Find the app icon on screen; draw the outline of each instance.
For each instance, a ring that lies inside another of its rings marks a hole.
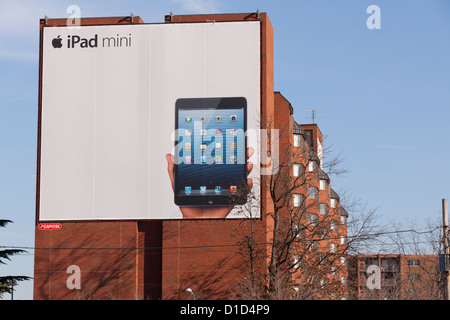
[[[218,155],[219,156],[215,156],[215,163],[222,163],[222,156]]]
[[[191,136],[192,134],[192,130],[188,129],[186,129],[185,132],[185,136]]]
[[[230,135],[234,136],[237,135],[237,129],[230,129]]]
[[[216,186],[215,188],[215,192],[216,194],[220,194],[222,191],[221,186]]]
[[[191,186],[185,186],[185,194],[191,194],[192,188],[191,190]]]
[[[236,193],[237,191],[237,186],[230,186],[230,192],[232,193]]]
[[[231,115],[230,117],[230,121],[237,121],[237,116],[235,115]]]
[[[185,119],[186,124],[187,123],[191,123],[192,121],[192,117],[190,116],[186,116]]]
[[[191,156],[185,156],[184,164],[185,163],[186,164],[190,164],[191,162]]]
[[[191,148],[191,143],[185,143],[185,148],[186,150],[190,150]]]
[[[206,150],[207,144],[208,143],[203,143],[203,141],[200,145],[200,149],[204,150],[205,148]]]
[[[207,190],[206,186],[200,186],[200,193],[206,193],[206,189]]]

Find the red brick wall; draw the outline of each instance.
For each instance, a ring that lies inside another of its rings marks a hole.
[[[242,261],[238,242],[242,240],[242,235],[248,232],[242,230],[249,227],[248,221],[238,220],[207,220],[203,221],[165,221],[163,231],[163,260],[162,283],[163,299],[190,299],[191,295],[184,290],[189,287],[194,291],[199,299],[229,299],[233,297],[236,284],[241,275],[239,265]],[[256,221],[259,236],[263,233],[261,229],[262,221]],[[264,241],[261,237],[255,241]]]
[[[137,237],[136,222],[111,222],[102,221],[98,222],[63,222],[61,230],[40,230],[36,227],[36,245],[35,256],[34,295],[35,299],[78,299],[80,292],[76,290],[69,290],[66,285],[66,280],[70,275],[66,271],[70,265],[77,265],[81,270],[81,279],[83,294],[92,294],[97,298],[106,298],[110,295],[119,298],[131,296],[136,292],[136,270],[138,253],[136,249]]]
[[[131,299],[138,298],[159,299],[161,295],[161,247],[162,225],[160,221],[80,221],[76,222],[62,222],[61,230],[39,230],[36,226],[35,256],[34,299],[83,299],[89,296],[98,299]],[[71,264],[79,267],[81,271],[81,290],[70,290],[65,283],[71,274],[67,273],[67,269]]]

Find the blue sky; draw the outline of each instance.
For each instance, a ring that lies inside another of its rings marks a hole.
[[[15,221],[0,231],[0,245],[33,247],[34,242],[35,192],[38,73],[38,53],[39,19],[46,15],[51,18],[67,18],[66,8],[73,4],[80,6],[82,17],[140,15],[146,23],[162,22],[166,14],[229,13],[254,12],[258,9],[268,14],[274,29],[275,51],[275,90],[280,91],[293,104],[295,120],[300,123],[311,123],[311,113],[304,110],[319,109],[317,122],[326,138],[325,143],[344,158],[343,167],[350,170],[346,175],[333,178],[332,185],[335,190],[347,190],[354,197],[377,209],[382,223],[393,221],[415,221],[420,225],[429,217],[436,220],[441,218],[441,199],[450,196],[450,145],[450,18],[450,2],[443,0],[369,0],[264,1],[182,0],[156,1],[98,1],[0,0],[0,217]],[[15,257],[5,266],[0,266],[0,274],[33,275],[33,250],[29,250],[29,254]],[[368,30],[366,22],[370,15],[365,11],[369,5],[378,5],[381,10],[381,30]],[[32,299],[32,281],[20,283],[15,295],[16,299]]]

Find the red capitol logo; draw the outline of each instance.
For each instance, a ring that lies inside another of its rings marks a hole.
[[[60,230],[62,227],[63,226],[59,223],[42,223],[38,225],[38,229],[41,230]]]

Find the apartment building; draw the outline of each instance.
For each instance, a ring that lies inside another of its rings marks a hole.
[[[348,257],[349,261],[348,269],[349,277],[349,297],[353,299],[363,300],[367,299],[384,300],[439,300],[443,298],[444,281],[439,270],[438,255],[415,255],[393,254],[365,254],[363,255],[352,255]]]
[[[331,186],[330,178],[324,170],[323,147],[323,136],[317,124],[298,124],[293,117],[293,109],[288,100],[279,92],[275,92],[276,127],[280,128],[280,168],[276,182],[271,185],[272,189],[279,188],[285,191],[292,198],[291,202],[283,212],[285,219],[293,224],[290,228],[295,239],[292,251],[293,257],[293,280],[297,298],[306,299],[341,299],[346,298],[347,268],[347,213],[340,203],[340,198]],[[279,196],[278,201],[283,202],[284,198]],[[284,178],[287,170],[289,176]],[[289,182],[284,183],[283,179]]]

